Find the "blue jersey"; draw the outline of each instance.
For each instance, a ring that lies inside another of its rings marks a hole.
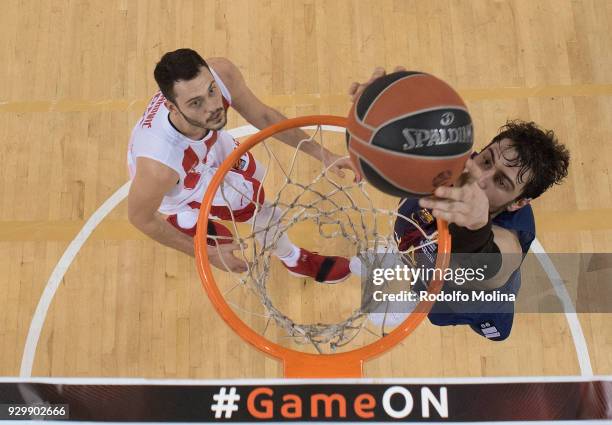
[[[480,335],[492,340],[502,340],[508,337],[512,326],[514,311],[514,303],[506,301],[486,302],[486,311],[480,312],[472,305],[443,302],[436,302],[428,316],[431,323],[439,326],[467,324]],[[531,206],[528,205],[516,211],[500,213],[492,219],[493,224],[514,232],[517,236],[524,256],[535,238],[535,222]],[[411,223],[399,217],[396,221],[394,230],[399,242],[400,249],[404,250],[412,246],[418,246],[422,240],[422,236]],[[399,208],[398,213],[413,220],[423,227],[424,222],[429,227],[428,231],[435,225],[435,219],[423,222],[423,217],[431,217],[428,211],[419,207],[417,199],[407,199]],[[503,286],[495,290],[503,294],[512,294],[517,295],[521,284],[520,269],[517,269]],[[429,251],[422,258],[429,259],[432,251],[435,257],[436,245],[425,248]],[[445,290],[452,290],[449,285],[445,283]]]

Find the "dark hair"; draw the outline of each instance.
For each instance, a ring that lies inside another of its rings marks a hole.
[[[191,49],[183,48],[171,52],[165,53],[157,64],[154,71],[154,77],[163,95],[170,101],[175,102],[174,83],[180,80],[190,80],[196,77],[199,73],[202,67],[208,68],[208,64],[198,53]]]
[[[526,173],[531,170],[531,174],[520,196],[522,198],[536,198],[555,184],[560,184],[567,175],[568,171],[570,156],[569,152],[564,145],[559,143],[553,131],[541,129],[533,122],[514,120],[501,127],[498,135],[494,137],[487,147],[506,138],[512,141],[510,146],[516,150],[517,155],[512,158],[505,157],[504,152],[500,153],[511,166],[520,167],[517,179],[521,183]]]

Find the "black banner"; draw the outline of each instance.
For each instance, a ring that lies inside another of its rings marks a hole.
[[[389,383],[385,384],[318,384],[302,383],[247,385],[232,385],[231,380],[225,385],[75,385],[39,383],[0,383],[0,404],[3,411],[2,418],[11,420],[30,419],[29,415],[6,415],[11,405],[67,406],[69,414],[62,420],[103,421],[214,421],[232,422],[316,420],[327,421],[489,421],[612,419],[612,380],[600,380],[591,382],[488,383],[416,384]]]

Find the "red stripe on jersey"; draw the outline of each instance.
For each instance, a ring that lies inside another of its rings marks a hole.
[[[189,173],[198,163],[198,158],[196,154],[192,149],[191,147],[187,147],[189,148],[185,149],[183,158],[182,163],[183,168],[186,173]]]
[[[188,203],[188,207],[189,206],[193,209],[200,209],[201,205],[201,203],[196,201],[192,201]]]
[[[207,140],[206,139],[205,144],[208,150],[210,150],[212,146],[216,143],[218,137],[218,133],[217,131],[213,131],[213,133],[211,137]]]
[[[192,172],[187,174],[184,180],[184,185],[185,189],[194,189],[196,186],[201,176],[199,173]]]
[[[182,163],[183,168],[186,172],[186,176],[184,180],[184,187],[187,189],[194,189],[198,182],[201,176],[200,173],[194,172],[193,169],[197,166],[199,161],[197,156],[195,152],[189,146],[184,152]]]
[[[216,142],[218,137],[218,133],[217,131],[213,131],[213,133],[211,137],[207,140],[205,142],[207,149],[205,156],[203,160],[203,163],[207,163],[207,159],[211,149],[213,147]]]
[[[250,178],[252,178],[256,170],[256,164],[255,160],[253,156],[250,152],[247,152],[249,162],[246,170],[244,170],[244,175]]]

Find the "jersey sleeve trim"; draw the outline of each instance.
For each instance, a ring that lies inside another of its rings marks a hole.
[[[220,89],[223,97],[227,102],[230,107],[232,103],[231,95],[225,84],[223,82],[217,73],[209,66],[209,69]]]

